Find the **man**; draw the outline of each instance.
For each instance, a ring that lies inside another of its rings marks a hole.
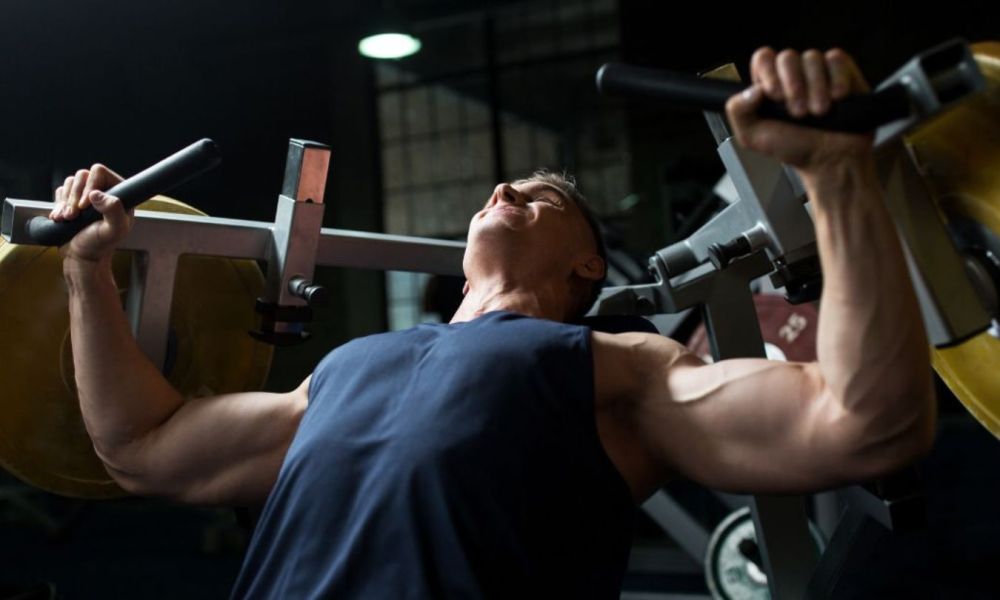
[[[450,325],[431,325],[356,340],[331,352],[299,388],[286,394],[248,393],[184,401],[137,349],[121,310],[110,267],[111,249],[127,232],[130,219],[115,199],[101,192],[118,178],[102,165],[78,173],[57,190],[53,219],[70,219],[89,202],[106,216],[63,248],[77,380],[84,420],[107,470],[128,491],[189,502],[264,506],[234,597],[617,597],[628,554],[631,508],[672,477],[687,477],[717,489],[750,492],[804,492],[867,479],[905,464],[930,448],[936,423],[927,342],[894,227],[883,207],[868,135],[834,134],[756,118],[754,110],[764,97],[785,102],[792,115],[824,114],[831,102],[868,89],[852,60],[840,50],[775,53],[763,47],[751,59],[753,86],[728,101],[727,113],[739,142],[796,168],[812,204],[825,282],[815,363],[789,363],[743,358],[706,365],[673,340],[642,333],[606,334],[565,323],[582,313],[606,266],[573,188],[543,177],[499,186],[470,225],[464,268],[467,279],[464,301]]]

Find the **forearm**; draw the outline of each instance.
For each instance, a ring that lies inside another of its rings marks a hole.
[[[861,156],[802,176],[812,204],[824,281],[818,335],[818,360],[825,382],[847,413],[888,428],[885,435],[892,435],[922,420],[933,419],[932,392],[928,344],[921,317],[895,227],[883,203],[878,179],[871,156]]]
[[[67,282],[75,374],[82,415],[90,435],[103,458],[121,451],[166,421],[182,405],[183,399],[169,384],[154,365],[142,354],[131,333],[110,268],[110,258],[98,263],[67,258],[64,263],[64,275]]]

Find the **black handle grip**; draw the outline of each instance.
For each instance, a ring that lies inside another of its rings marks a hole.
[[[198,141],[110,188],[107,193],[119,198],[127,211],[152,196],[169,190],[218,165],[221,160],[221,155],[217,146],[211,139],[205,138]],[[68,242],[81,230],[103,217],[93,206],[84,209],[73,221],[56,222],[44,217],[31,218],[26,224],[26,230],[31,239],[39,245],[60,246]]]
[[[662,100],[676,106],[720,112],[724,111],[726,102],[730,97],[744,90],[746,86],[738,82],[698,77],[694,75],[614,63],[608,63],[599,68],[596,75],[597,87],[600,93]],[[901,85],[894,85],[874,93],[850,96],[833,103],[827,113],[819,117],[810,115],[802,118],[796,118],[789,114],[782,103],[765,100],[757,112],[761,117],[785,121],[804,126],[835,131],[862,133],[869,132],[884,124],[908,116],[911,110],[908,94]]]

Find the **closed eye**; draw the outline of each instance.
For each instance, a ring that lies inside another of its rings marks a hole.
[[[532,201],[543,201],[558,207],[562,206],[562,202],[553,195],[543,194],[533,198]]]

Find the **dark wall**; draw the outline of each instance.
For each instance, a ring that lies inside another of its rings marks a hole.
[[[57,181],[78,169],[102,161],[123,174],[131,174],[198,138],[211,137],[223,148],[223,165],[170,194],[215,216],[272,220],[290,136],[329,143],[332,153],[326,197],[325,226],[367,230],[381,229],[380,185],[371,65],[356,53],[358,12],[351,2],[190,2],[98,0],[84,3],[67,0],[24,2],[9,0],[0,5],[0,196],[48,200]],[[0,599],[33,582],[52,581],[60,598],[225,598],[241,561],[247,532],[235,523],[233,512],[174,506],[135,498],[117,502],[88,502],[56,497],[18,485],[0,470]],[[385,328],[383,277],[378,273],[322,269],[316,277],[332,290],[332,307],[318,311],[312,342],[276,352],[268,388],[283,391],[298,384],[328,350],[346,339]]]
[[[102,0],[95,2],[5,2],[0,49],[0,194],[17,197],[48,200],[56,183],[79,168],[101,161],[126,176],[197,139],[211,136],[223,150],[222,166],[170,194],[215,216],[272,220],[281,183],[288,138],[297,137],[328,143],[332,148],[325,226],[369,230],[381,230],[380,184],[371,64],[356,53],[358,14],[350,3],[298,2],[294,3],[224,1],[183,5],[159,0],[136,3]],[[375,273],[322,271],[318,277],[334,292],[332,309],[323,311],[315,327],[316,338],[304,347],[277,352],[270,387],[281,389],[298,383],[327,350],[346,339],[385,327],[382,277]]]

